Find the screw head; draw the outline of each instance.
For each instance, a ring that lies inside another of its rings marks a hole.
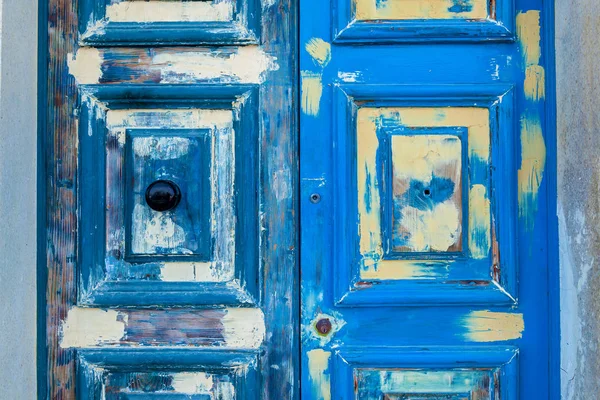
[[[320,202],[321,198],[320,194],[316,193],[314,193],[310,195],[310,201],[314,204]]]

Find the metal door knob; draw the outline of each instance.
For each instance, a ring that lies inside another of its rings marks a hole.
[[[149,185],[144,196],[149,207],[156,211],[167,211],[175,208],[179,203],[181,199],[181,192],[179,187],[174,182],[167,180],[157,180]]]

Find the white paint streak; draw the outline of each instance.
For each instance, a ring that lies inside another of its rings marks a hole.
[[[122,2],[108,5],[106,9],[106,19],[111,22],[169,22],[186,21],[193,22],[216,21],[231,21],[233,17],[234,2],[230,1],[215,2],[211,1],[185,2],[161,1],[124,1]]]
[[[153,160],[167,160],[176,159],[186,155],[189,151],[190,140],[188,138],[176,137],[163,137],[156,136],[152,137],[137,137],[133,142],[133,150],[136,156],[141,157],[148,157]]]
[[[185,394],[206,394],[210,395],[212,392],[214,381],[213,376],[204,372],[179,372],[171,375],[172,379],[171,385],[175,392]]]
[[[95,48],[83,47],[78,49],[76,54],[69,53],[67,59],[69,74],[71,74],[79,84],[94,83],[99,83],[103,74],[102,69],[103,60],[99,50]]]
[[[357,71],[355,72],[345,72],[339,71],[338,74],[338,79],[342,80],[344,82],[349,83],[353,83],[358,81],[361,77],[361,73]]]
[[[122,110],[109,110],[106,114],[106,124],[109,129],[126,128],[159,128],[218,129],[231,128],[233,124],[233,115],[231,110],[219,109],[212,110],[206,109],[192,109],[180,110],[158,109],[126,109]]]
[[[161,249],[177,249],[179,254],[192,254],[195,249],[188,249],[180,247],[186,242],[186,234],[183,228],[176,223],[171,213],[165,212],[158,212],[151,209],[144,204],[137,203],[134,207],[132,219],[132,251],[136,254],[155,254]]]
[[[265,336],[265,328],[264,315],[261,309],[255,308],[227,308],[227,313],[222,320],[224,330],[223,334],[225,341],[227,347],[238,348],[259,348],[263,343]]]
[[[283,201],[288,199],[292,196],[291,179],[291,174],[289,168],[285,166],[285,168],[277,171],[273,173],[271,189],[274,193],[278,201]]]
[[[246,46],[239,48],[234,52],[228,54],[217,51],[211,52],[191,52],[161,53],[153,56],[151,69],[159,71],[161,78],[161,83],[191,83],[201,80],[213,80],[217,79],[242,83],[261,83],[265,80],[267,72],[279,69],[276,58],[266,54],[259,46]]]
[[[121,314],[118,311],[75,307],[68,311],[67,319],[62,323],[60,344],[61,348],[81,348],[96,347],[106,343],[112,343],[120,341],[125,336],[125,329],[127,322],[127,315]]]

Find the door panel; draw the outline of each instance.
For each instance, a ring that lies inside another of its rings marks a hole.
[[[295,10],[285,1],[126,1],[50,0],[47,5],[47,43],[42,42],[48,73],[42,104],[46,174],[46,225],[47,261],[43,268],[43,294],[40,399],[102,399],[183,398],[203,399],[295,398],[299,389],[296,364],[298,291],[296,252],[296,165],[295,58]]]
[[[302,344],[302,397],[306,399],[550,399],[550,347],[548,283],[554,254],[547,196],[553,196],[551,163],[554,133],[547,103],[546,67],[551,62],[547,24],[552,23],[550,5],[538,0],[461,1],[335,0],[328,2],[305,0],[301,6],[300,46],[301,84]]]

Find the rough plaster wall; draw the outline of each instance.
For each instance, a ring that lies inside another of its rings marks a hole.
[[[35,346],[36,340],[36,193],[36,106],[37,0],[0,0],[0,185],[0,207],[2,218],[0,229],[0,399],[35,399],[36,387]]]
[[[600,254],[600,61],[600,0],[556,0],[557,87],[558,109],[558,180],[561,269],[561,329],[562,333],[561,378],[563,399],[596,399],[600,390],[600,268],[597,258]]]

